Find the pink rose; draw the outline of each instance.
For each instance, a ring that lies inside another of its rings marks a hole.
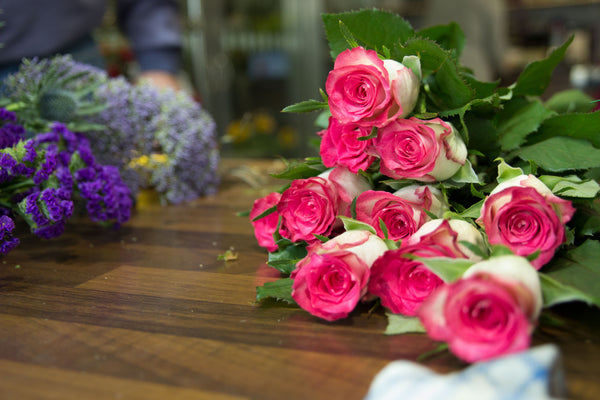
[[[402,189],[393,194],[388,192],[369,190],[362,193],[358,196],[356,204],[356,219],[372,226],[380,237],[384,237],[379,220],[383,221],[388,232],[388,238],[395,241],[406,238],[415,233],[420,226],[431,219],[422,209],[430,210],[435,202],[436,211],[441,210],[441,202],[435,195],[439,194],[441,199],[441,194],[438,189],[414,185],[407,189]]]
[[[427,222],[420,227],[418,231],[402,243],[406,247],[416,245],[425,242],[431,242],[438,246],[442,246],[457,257],[462,258],[467,258],[476,261],[480,261],[481,257],[475,254],[461,242],[467,242],[476,246],[485,254],[486,248],[483,236],[473,225],[466,221],[458,219],[442,220],[444,219],[436,219]]]
[[[442,280],[419,261],[404,256],[411,254],[401,249],[395,250],[389,250],[374,263],[371,272],[371,277],[368,287],[369,294],[380,298],[381,304],[393,313],[411,316],[416,315],[416,311],[423,301],[435,290],[443,284]]]
[[[308,255],[297,264],[297,268],[290,274],[293,281],[292,296],[299,306],[315,316],[331,321],[346,317],[355,307],[358,302],[365,294],[370,274],[369,268],[375,259],[388,249],[382,240],[366,231],[348,231],[321,245],[317,243],[309,247]]]
[[[281,216],[280,234],[293,242],[302,241],[312,242],[316,241],[315,234],[326,236],[330,234],[337,216],[339,199],[337,194],[335,184],[321,177],[312,177],[310,178],[293,180],[289,188],[284,191],[277,206],[277,211]]]
[[[443,281],[426,267],[418,260],[406,256],[410,255],[428,258],[433,257],[466,258],[458,242],[459,234],[452,229],[449,221],[443,220],[434,220],[425,224],[412,236],[402,243],[398,250],[390,250],[374,262],[371,271],[371,277],[368,288],[369,294],[380,298],[382,304],[393,312],[411,316],[415,315],[420,305],[439,287],[443,285]]]
[[[565,225],[571,218],[575,211],[570,202],[556,196],[538,179],[532,175],[520,175],[498,185],[485,200],[481,211],[481,215],[477,222],[483,226],[491,244],[501,244],[510,248],[513,253],[523,256],[529,255],[539,251],[539,255],[531,264],[539,269],[552,259],[557,248],[566,241]]]
[[[371,188],[364,177],[352,173],[345,168],[337,167],[326,171],[316,177],[293,180],[289,188],[284,191],[277,206],[277,211],[281,216],[280,234],[294,242],[303,240],[309,243],[319,241],[314,235],[328,236],[332,231],[339,215],[349,215],[351,202],[360,193]]]
[[[467,151],[466,146],[452,125],[438,118],[426,121],[413,118],[407,119],[397,119],[379,130],[375,142],[375,148],[381,159],[381,172],[385,175],[395,179],[410,179],[427,182],[442,181],[454,175],[466,161]]]
[[[367,127],[382,127],[394,119],[407,116],[415,106],[418,95],[419,81],[411,69],[394,60],[381,60],[373,50],[367,50],[361,47],[346,50],[338,55],[335,61],[333,70],[329,73],[326,83],[326,91],[329,97],[329,107],[333,117],[343,124],[353,123]]]
[[[254,228],[254,233],[259,245],[265,248],[270,252],[276,251],[277,249],[273,236],[277,227],[279,219],[279,215],[277,212],[273,212],[265,217],[251,222]],[[274,192],[262,198],[255,200],[249,216],[251,220],[252,220],[264,212],[278,203],[281,197],[281,193]]]
[[[475,362],[527,349],[529,347],[531,334],[541,307],[541,291],[537,272],[524,257],[509,255],[489,259],[473,265],[461,279],[441,287],[428,298],[418,310],[418,315],[428,334],[434,340],[446,341],[451,351],[466,362]]]
[[[376,158],[372,153],[373,139],[363,140],[359,140],[359,138],[369,136],[371,129],[353,124],[342,124],[334,118],[330,116],[328,128],[318,133],[322,138],[320,146],[320,154],[324,164],[327,167],[344,166],[348,168],[351,172],[356,173],[360,170],[366,171]]]

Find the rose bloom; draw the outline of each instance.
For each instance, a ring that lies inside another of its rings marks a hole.
[[[365,295],[370,274],[370,267],[376,258],[382,254],[388,249],[381,239],[367,231],[348,231],[323,244],[317,243],[310,246],[306,257],[299,262],[296,269],[290,274],[293,281],[292,296],[299,306],[310,313],[325,320],[331,321],[346,317],[353,310],[360,299]]]
[[[431,218],[422,209],[430,210],[439,215],[443,209],[441,192],[437,188],[416,185],[412,185],[393,193],[370,190],[362,193],[358,196],[356,204],[356,219],[373,226],[379,236],[384,238],[384,234],[380,226],[381,219],[384,223],[388,232],[388,238],[395,241],[406,238],[415,233],[420,226]]]
[[[557,248],[566,241],[565,225],[571,218],[575,211],[570,202],[556,196],[537,178],[532,175],[520,175],[498,185],[485,200],[481,211],[481,215],[477,222],[485,228],[490,244],[501,244],[506,246],[517,255],[526,256],[539,251],[539,255],[531,264],[539,269],[552,259]]]
[[[350,172],[345,168],[340,167],[330,169],[315,177],[293,180],[289,188],[284,191],[277,205],[277,211],[281,216],[280,234],[294,242],[303,240],[309,243],[319,241],[314,235],[328,236],[332,231],[338,215],[349,215],[351,202],[359,193],[370,188],[365,178]]]
[[[279,219],[279,214],[274,212],[260,219],[251,222],[254,228],[254,233],[259,245],[267,249],[270,253],[278,250],[274,240],[273,235],[276,231]],[[281,193],[273,192],[266,196],[255,200],[249,216],[251,221],[252,220],[264,212],[278,203],[281,197]]]
[[[381,172],[385,175],[395,179],[410,179],[427,182],[442,181],[454,175],[466,161],[467,151],[466,147],[460,136],[451,124],[445,122],[438,118],[425,121],[413,117],[409,119],[398,119],[378,130],[375,142],[375,149],[381,160]]]
[[[493,258],[477,263],[467,270],[462,278],[435,291],[419,308],[418,315],[428,334],[434,340],[446,341],[451,351],[460,358],[468,362],[476,362],[524,350],[530,346],[530,338],[542,305],[540,282],[535,268],[523,257],[508,255]]]
[[[407,255],[429,258],[430,257],[468,258],[458,241],[472,235],[468,228],[462,225],[462,222],[470,226],[467,222],[456,220],[433,220],[425,224],[412,236],[401,244],[400,248],[396,250],[390,250],[376,260],[371,269],[371,277],[368,288],[369,294],[380,298],[382,304],[394,313],[412,316],[416,315],[419,306],[437,289],[445,283],[425,266],[417,259],[410,259]],[[451,223],[462,231],[459,233],[452,228]]]
[[[381,60],[373,50],[367,50],[362,47],[357,47],[343,51],[338,55],[326,81],[326,91],[329,97],[328,101],[330,110],[334,118],[344,124],[353,123],[370,128],[374,126],[381,127],[395,119],[407,116],[413,109],[417,101],[420,82],[411,69],[394,60]]]
[[[370,135],[370,128],[362,127],[355,124],[342,124],[334,118],[330,116],[328,128],[319,132],[318,135],[322,138],[320,146],[320,153],[323,163],[327,167],[344,166],[348,168],[351,172],[356,173],[360,170],[366,171],[376,158],[373,154],[373,139],[363,140],[359,140],[360,137],[366,137]]]

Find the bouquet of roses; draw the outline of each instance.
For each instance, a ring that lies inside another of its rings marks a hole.
[[[600,267],[598,176],[600,164],[600,116],[592,99],[577,91],[560,92],[545,102],[539,97],[550,83],[552,72],[563,56],[572,38],[549,54],[547,58],[528,65],[512,85],[502,88],[498,82],[480,82],[458,60],[466,38],[455,23],[415,31],[402,17],[372,9],[355,12],[322,15],[334,65],[327,78],[321,100],[309,100],[285,108],[286,112],[319,112],[320,156],[290,163],[277,177],[291,181],[280,190],[255,201],[250,216],[258,243],[269,251],[268,264],[281,272],[282,278],[257,288],[257,299],[273,298],[295,303],[317,317],[330,321],[348,317],[360,302],[378,301],[388,311],[388,333],[425,331],[431,338],[446,342],[450,350],[463,360],[474,362],[527,348],[542,309],[566,301],[581,301],[600,306],[597,278]]]

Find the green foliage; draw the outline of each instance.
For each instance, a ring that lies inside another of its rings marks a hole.
[[[286,247],[282,250],[273,253],[269,253],[268,261],[267,264],[276,269],[285,275],[289,275],[295,269],[298,262],[307,255],[306,245],[300,244],[298,245],[291,245]]]
[[[386,315],[388,319],[388,324],[384,333],[387,335],[392,335],[408,333],[425,333],[425,328],[417,317],[411,317],[392,313],[387,311]]]
[[[566,137],[553,137],[530,146],[523,147],[516,152],[521,159],[534,161],[540,167],[551,172],[557,172],[579,170],[583,170],[591,168],[600,167],[600,149],[593,147],[587,140],[583,140]]]
[[[293,280],[289,278],[285,278],[272,282],[268,282],[263,285],[256,288],[257,293],[256,300],[259,301],[269,298],[271,298],[279,301],[283,301],[290,304],[296,304],[294,300],[291,295],[292,290]]]
[[[323,20],[332,58],[334,59],[343,51],[353,46],[348,45],[347,34],[349,32],[359,45],[382,52],[384,47],[390,49],[399,43],[403,43],[409,38],[414,35],[414,30],[406,20],[399,16],[382,11],[376,10],[363,10],[359,12],[352,12],[337,14],[322,14],[322,20]],[[348,32],[344,36],[342,25]]]
[[[568,47],[575,37],[571,36],[564,44],[553,51],[548,57],[543,60],[533,62],[528,65],[519,76],[514,86],[513,91],[513,96],[538,96],[544,93],[550,83],[553,71],[564,56]]]

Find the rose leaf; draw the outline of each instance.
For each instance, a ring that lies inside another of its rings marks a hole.
[[[388,323],[386,329],[384,333],[387,335],[392,335],[408,333],[422,333],[426,332],[425,329],[417,317],[412,317],[396,314],[390,312],[386,312]]]

